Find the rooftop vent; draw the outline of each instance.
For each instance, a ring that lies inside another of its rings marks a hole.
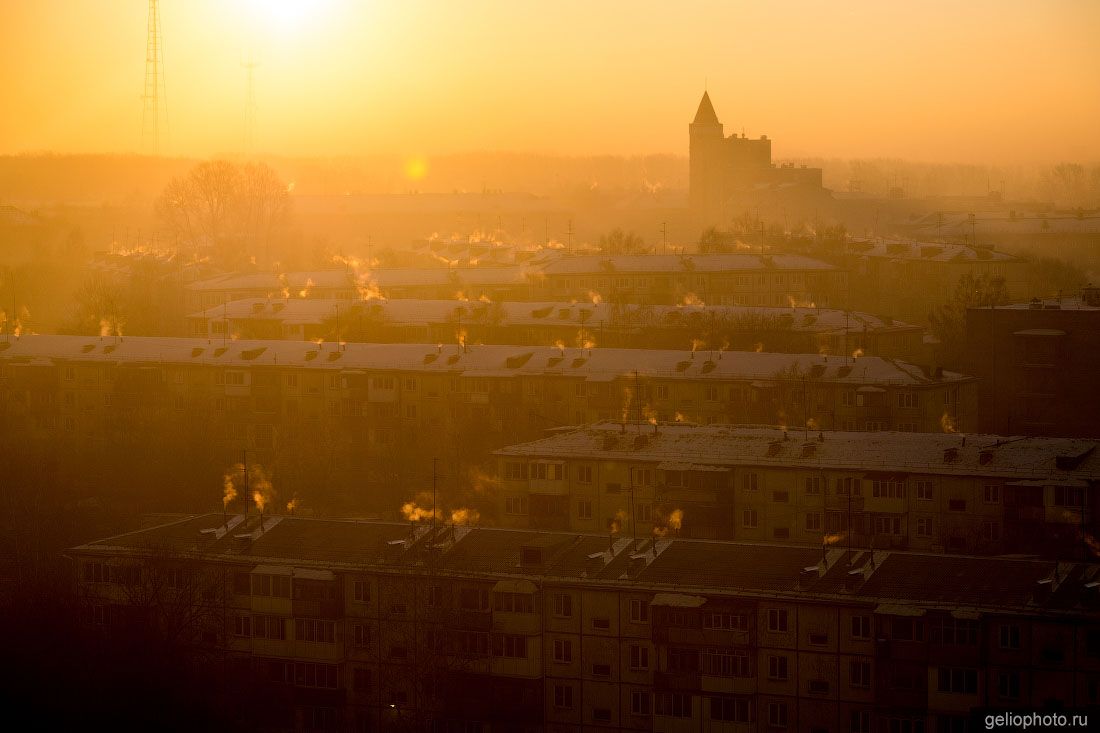
[[[959,452],[958,448],[954,447],[950,447],[945,449],[943,455],[943,461],[948,464],[957,460],[959,456]]]
[[[96,345],[92,344],[87,344],[81,347],[82,354],[83,353],[88,353],[94,349]]]
[[[249,349],[241,352],[240,357],[245,360],[253,360],[259,357],[266,351],[266,347],[258,347],[260,348]]]
[[[305,357],[304,356],[305,361],[311,361],[317,358],[319,352],[315,350],[310,350],[306,352]]]
[[[251,309],[253,314],[257,314],[263,311],[265,306],[263,302],[257,302],[252,304],[252,308]]]
[[[191,354],[192,358],[195,358],[203,354],[205,350],[203,347],[196,347],[192,349]]]
[[[1028,307],[1031,310],[1042,310],[1043,304],[1041,300],[1037,297],[1033,297],[1030,301]]]
[[[979,461],[980,465],[986,465],[990,463],[993,459],[994,453],[990,450],[983,450],[979,452]]]
[[[803,444],[801,451],[801,458],[808,458],[814,456],[816,452],[817,444],[812,442],[808,442]]]
[[[429,364],[434,362],[438,357],[438,353],[428,353],[423,358],[423,364]]]
[[[228,351],[228,347],[217,347],[213,353],[214,357],[219,357],[223,355]]]
[[[767,452],[767,456],[772,457],[778,455],[782,448],[782,441],[774,441],[769,444]]]
[[[533,352],[527,352],[519,355],[506,358],[505,364],[508,369],[516,369],[522,367],[533,356]]]

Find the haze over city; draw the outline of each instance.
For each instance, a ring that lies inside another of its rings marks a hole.
[[[396,152],[408,156],[480,151],[506,151],[576,155],[681,153],[683,112],[705,87],[726,105],[730,129],[785,140],[785,157],[900,158],[929,162],[1021,164],[1095,160],[1099,157],[1100,97],[1095,93],[1100,7],[1087,0],[899,3],[792,0],[770,3],[557,2],[386,3],[343,0],[199,0],[163,5],[164,64],[171,118],[166,154],[208,156],[242,149],[246,74],[241,62],[256,62],[257,150],[272,154],[339,156]],[[0,52],[6,113],[0,121],[0,153],[138,151],[141,81],[145,6],[139,2],[88,0],[5,2],[0,9],[6,39]]]
[[[1100,707],[1100,102],[1100,5],[1092,2],[557,2],[282,0],[0,0],[0,599],[1,719],[21,730],[512,733],[606,732],[972,733],[987,730],[1089,730]]]

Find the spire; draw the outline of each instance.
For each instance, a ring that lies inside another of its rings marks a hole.
[[[714,108],[710,100],[708,92],[705,91],[703,96],[699,104],[697,112],[693,122],[695,124],[703,123],[720,124],[715,112]]]

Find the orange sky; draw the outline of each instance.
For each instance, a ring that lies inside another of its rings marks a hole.
[[[245,80],[241,59],[255,58],[258,148],[265,153],[334,155],[389,152],[406,155],[492,150],[588,154],[687,153],[687,128],[705,81],[726,130],[770,135],[776,157],[897,157],[924,161],[1026,163],[1100,159],[1100,3],[1091,0],[934,0],[886,2],[879,0],[664,1],[402,0],[161,0],[170,129],[168,154],[202,155],[238,151],[244,146]],[[0,152],[131,152],[140,148],[146,12],[144,0],[0,0]]]

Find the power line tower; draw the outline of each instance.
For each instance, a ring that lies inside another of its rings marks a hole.
[[[250,58],[249,62],[242,62],[241,66],[246,69],[247,74],[246,89],[244,153],[254,155],[256,146],[256,103],[254,81],[254,70],[260,65]]]
[[[168,127],[167,100],[165,90],[165,79],[163,67],[163,46],[159,8],[159,0],[148,0],[147,41],[144,91],[143,95],[142,150],[157,156],[161,151],[162,133],[167,137]]]

